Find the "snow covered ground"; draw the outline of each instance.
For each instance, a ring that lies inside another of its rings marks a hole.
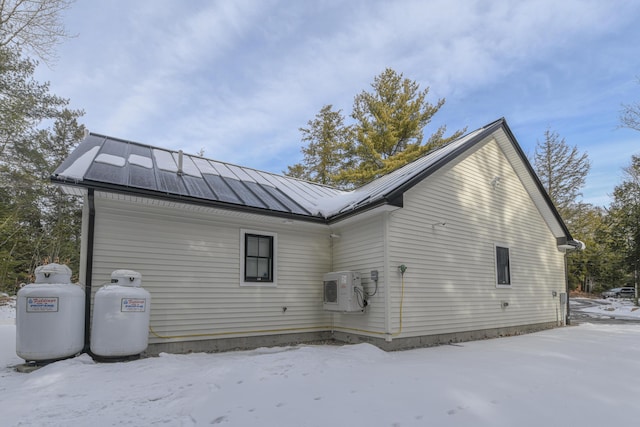
[[[22,362],[15,354],[14,309],[0,306],[0,426],[147,426],[154,425],[175,426],[216,425],[241,426],[536,426],[631,426],[640,424],[640,324],[618,325],[585,324],[520,336],[406,351],[388,353],[368,344],[337,346],[300,346],[214,354],[164,355],[132,362],[99,364],[86,355],[51,364],[29,374],[18,373],[11,366]]]
[[[590,300],[596,304],[590,307],[580,307],[578,304],[574,305],[572,303],[572,308],[578,308],[583,313],[589,314],[591,317],[604,318],[627,319],[640,320],[640,307],[634,305],[632,301],[628,299],[597,299],[595,300]],[[575,301],[578,302],[580,299]]]

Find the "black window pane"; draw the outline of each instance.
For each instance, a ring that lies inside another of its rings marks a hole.
[[[271,239],[269,238],[264,238],[264,237],[259,239],[259,245],[258,256],[263,257],[270,257],[271,255]]]
[[[245,234],[245,281],[264,282],[273,282],[273,236],[268,236]]]
[[[259,255],[259,238],[255,236],[251,236],[247,235],[246,240],[246,252],[247,256],[254,257],[260,256]]]
[[[510,284],[510,278],[509,255],[509,248],[501,247],[496,247],[497,276],[497,280],[498,284]]]
[[[249,277],[257,277],[258,275],[258,263],[257,258],[255,258],[247,257],[245,265],[246,267],[246,276]]]

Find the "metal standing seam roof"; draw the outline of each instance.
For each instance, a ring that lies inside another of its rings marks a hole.
[[[383,204],[401,205],[402,194],[414,185],[457,156],[501,127],[513,138],[504,119],[500,119],[459,138],[394,171],[352,191],[345,191],[293,178],[156,147],[93,133],[89,134],[56,170],[51,178],[54,183],[155,197],[286,217],[325,222],[344,217]],[[566,231],[564,224],[547,197],[547,202]],[[544,193],[534,172],[530,170],[540,189]]]

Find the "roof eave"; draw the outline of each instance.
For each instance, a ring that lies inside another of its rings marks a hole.
[[[338,213],[327,218],[327,224],[333,224],[364,213],[372,211],[379,208],[386,207],[390,210],[395,210],[403,207],[403,196],[401,193],[399,196],[393,199],[389,198],[382,198],[367,204],[351,210]]]
[[[393,200],[403,196],[402,195],[407,191],[446,165],[451,161],[457,158],[459,155],[483,140],[502,126],[506,126],[506,122],[504,118],[501,118],[490,124],[483,130],[468,141],[445,156],[438,160],[423,171],[389,192],[385,197],[386,199]]]
[[[243,205],[238,205],[224,202],[201,199],[194,197],[160,192],[130,187],[124,187],[116,185],[92,181],[69,179],[54,175],[50,177],[50,181],[55,184],[61,186],[71,186],[128,195],[189,204],[238,212],[250,213],[286,219],[316,223],[327,223],[327,220],[321,216],[316,216],[293,213]]]
[[[567,242],[578,242],[583,243],[578,240],[573,239],[569,230],[554,204],[541,182],[539,178],[525,154],[517,143],[514,143],[513,145],[517,153],[522,160],[540,193],[548,206],[554,217],[560,226],[563,232]],[[504,131],[509,139],[513,141],[517,141],[507,124],[505,121],[502,125]]]

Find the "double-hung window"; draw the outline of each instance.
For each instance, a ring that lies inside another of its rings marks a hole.
[[[498,287],[511,287],[511,282],[510,255],[509,246],[500,245],[496,245],[495,248],[496,270],[496,283]]]
[[[277,243],[277,237],[275,233],[260,232],[248,230],[241,230],[241,285],[261,285],[261,284],[274,286],[276,282],[275,262]]]

